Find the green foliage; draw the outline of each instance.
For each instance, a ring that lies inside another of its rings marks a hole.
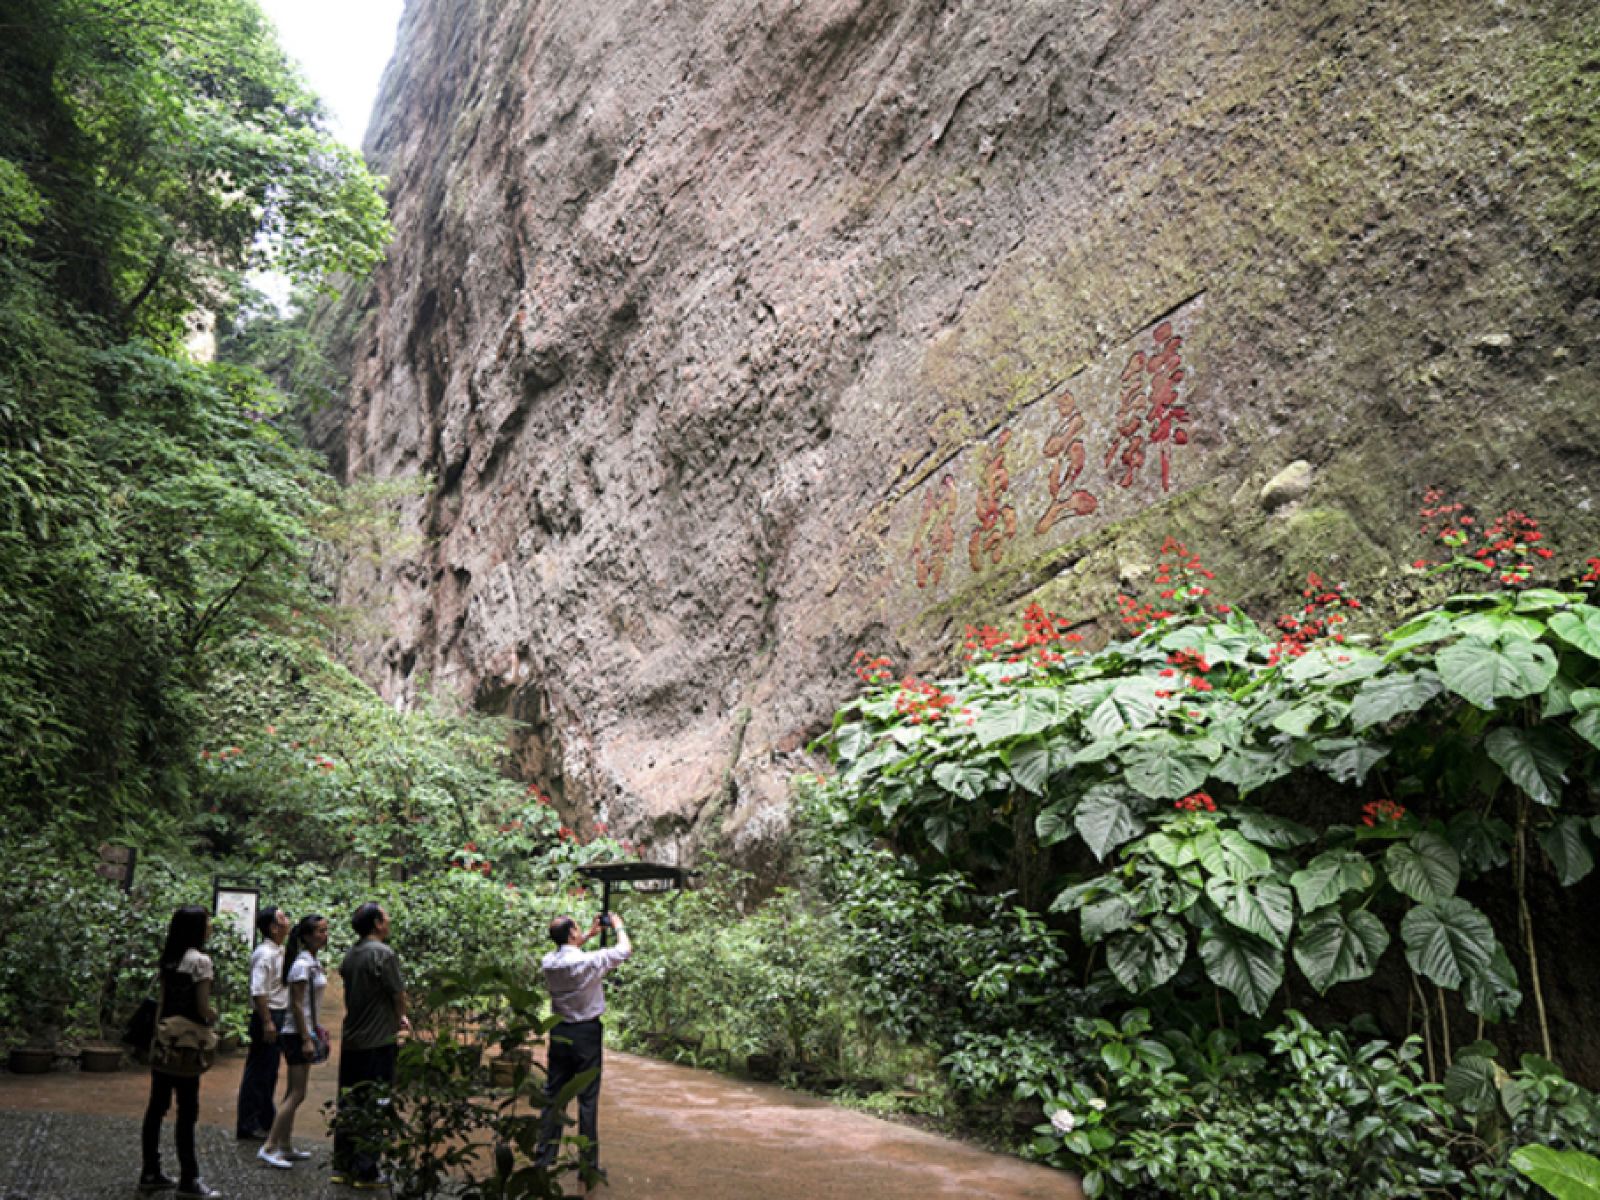
[[[8,596],[0,626],[0,808],[26,822],[71,820],[91,830],[112,830],[150,811],[183,812],[192,775],[190,732],[218,648],[314,607],[306,561],[327,496],[325,481],[289,431],[284,401],[253,369],[192,361],[182,344],[195,314],[230,314],[244,268],[275,265],[311,284],[333,272],[360,272],[376,261],[387,234],[377,185],[356,157],[327,135],[319,106],[284,59],[256,5],[246,0],[24,0],[12,8],[0,54],[0,248],[0,586]]]
[[[1482,1198],[1530,1196],[1505,1159],[1512,1138],[1594,1146],[1600,1103],[1531,1055],[1514,1075],[1485,1057],[1462,1057],[1462,1078],[1488,1071],[1486,1089],[1430,1084],[1423,1079],[1421,1042],[1414,1038],[1399,1047],[1375,1038],[1359,1044],[1340,1031],[1319,1031],[1297,1012],[1266,1036],[1270,1057],[1240,1054],[1235,1037],[1219,1030],[1200,1037],[1171,1029],[1156,1034],[1144,1010],[1133,1010],[1118,1024],[1103,1020],[1083,1023],[1082,1030],[1099,1049],[1101,1089],[1079,1081],[1049,1099],[1050,1122],[1037,1127],[1032,1150],[1050,1162],[1081,1168],[1089,1196],[1160,1195],[1212,1197],[1345,1196],[1368,1200],[1436,1195]]]
[[[1318,993],[1371,977],[1394,942],[1417,975],[1459,993],[1467,1009],[1495,1021],[1516,1006],[1518,984],[1489,917],[1458,892],[1466,880],[1520,889],[1536,845],[1556,878],[1575,883],[1593,868],[1599,758],[1588,715],[1600,711],[1600,611],[1578,591],[1516,588],[1455,596],[1379,638],[1346,632],[1343,622],[1360,604],[1313,576],[1305,611],[1270,636],[1240,613],[1206,608],[1199,562],[1181,547],[1160,569],[1180,610],[1131,609],[1136,635],[1087,654],[1061,635],[1067,623],[1034,607],[1017,636],[969,629],[967,670],[937,682],[891,681],[880,659],[862,671],[870,688],[838,716],[830,742],[840,768],[829,794],[839,822],[888,839],[936,871],[961,866],[997,881],[1017,879],[1054,892],[1053,913],[1078,916],[1083,942],[1104,948],[1108,973],[1131,995],[1192,988],[1202,974],[1252,1017],[1267,1012],[1295,968]],[[1535,837],[1512,838],[1513,824]]]
[[[435,1024],[400,1045],[394,1086],[370,1085],[369,1103],[348,1108],[338,1116],[358,1142],[368,1144],[383,1157],[397,1196],[414,1199],[444,1195],[471,1200],[552,1200],[565,1194],[558,1176],[575,1167],[584,1138],[564,1137],[562,1157],[549,1167],[536,1166],[545,1073],[530,1055],[557,1019],[541,1017],[544,996],[522,971],[480,964],[477,968],[441,973],[427,998],[427,1011],[443,1014],[469,1005],[480,1018],[468,1040],[451,1028]],[[509,1082],[498,1088],[490,1084],[487,1067],[496,1058],[514,1065]],[[555,1099],[565,1106],[591,1081],[592,1072],[578,1076]]]
[[[1535,1145],[1521,1148],[1511,1157],[1514,1167],[1559,1200],[1600,1200],[1600,1159],[1577,1151],[1559,1151]]]

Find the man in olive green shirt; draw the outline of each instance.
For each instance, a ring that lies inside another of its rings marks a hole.
[[[410,1028],[407,1016],[407,999],[397,954],[388,946],[389,920],[385,911],[374,901],[359,906],[351,922],[360,939],[346,954],[340,969],[345,991],[345,1016],[342,1029],[338,1084],[338,1107],[341,1114],[363,1105],[371,1084],[393,1085],[399,1032]],[[349,1183],[360,1189],[387,1187],[371,1147],[362,1145],[342,1121],[336,1121],[332,1163],[334,1183]]]

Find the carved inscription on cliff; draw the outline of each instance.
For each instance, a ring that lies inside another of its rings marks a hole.
[[[925,603],[953,595],[1004,564],[1027,561],[1200,481],[1202,451],[1194,436],[1208,421],[1189,346],[1204,298],[1196,296],[1099,360],[1069,377],[1011,415],[982,439],[951,457],[897,502],[891,524],[892,574]]]

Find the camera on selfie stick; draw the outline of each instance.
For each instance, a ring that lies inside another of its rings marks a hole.
[[[582,865],[577,869],[579,874],[602,885],[602,908],[598,919],[602,947],[606,945],[610,931],[615,928],[610,909],[610,897],[612,884],[625,884],[635,892],[682,891],[699,872],[672,865],[639,862]]]

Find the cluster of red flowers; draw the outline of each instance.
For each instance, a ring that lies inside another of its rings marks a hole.
[[[1207,792],[1199,791],[1175,802],[1174,808],[1181,811],[1193,813],[1202,811],[1212,813],[1217,812],[1217,805],[1211,796]]]
[[[202,749],[199,756],[203,761],[215,758],[220,761],[233,757],[243,756],[244,752],[242,748],[233,745],[214,752]]]
[[[563,825],[558,828],[558,837],[562,840],[576,841],[577,839],[575,832],[569,826]]]
[[[1168,656],[1169,666],[1160,672],[1161,677],[1172,678],[1182,674],[1187,685],[1195,691],[1206,692],[1213,690],[1213,686],[1204,676],[1211,668],[1211,664],[1197,651],[1190,649],[1181,649]],[[1155,692],[1156,698],[1166,698],[1174,694],[1175,689],[1159,690]]]
[[[1162,543],[1155,581],[1159,589],[1158,597],[1167,607],[1141,602],[1127,595],[1118,596],[1119,620],[1134,633],[1139,633],[1155,622],[1176,616],[1175,606],[1186,606],[1195,613],[1202,609],[1205,598],[1211,594],[1210,582],[1214,579],[1214,572],[1204,566],[1202,560],[1183,543],[1169,536]],[[1232,610],[1227,604],[1218,604],[1213,607],[1216,614],[1225,616]]]
[[[1008,662],[1019,662],[1028,659],[1043,667],[1062,662],[1066,659],[1057,647],[1063,643],[1072,645],[1077,653],[1084,636],[1071,629],[1071,622],[1033,602],[1023,612],[1021,633],[1014,635],[990,625],[966,626],[963,658],[969,661],[982,657],[1002,658]]]
[[[1588,583],[1600,582],[1600,557],[1591,557],[1586,560],[1585,565],[1588,569],[1581,578],[1581,582]]]
[[[1424,495],[1419,528],[1422,533],[1449,548],[1456,559],[1472,558],[1507,586],[1524,586],[1531,580],[1535,567],[1534,558],[1549,560],[1555,552],[1540,544],[1544,538],[1538,520],[1517,509],[1509,509],[1485,529],[1478,529],[1476,520],[1459,501],[1447,503],[1440,489],[1429,489]],[[1427,558],[1419,558],[1411,564],[1419,570],[1435,565]],[[1479,547],[1468,552],[1475,532],[1481,540]]]
[[[860,680],[865,684],[872,685],[888,681],[893,678],[893,663],[888,657],[870,657],[865,650],[858,650],[852,660],[853,669]]]
[[[1172,610],[1158,609],[1150,604],[1141,602],[1125,594],[1118,594],[1119,620],[1134,634],[1141,632],[1154,622],[1175,616]]]
[[[1170,561],[1163,561],[1158,564],[1156,583],[1162,589],[1159,594],[1161,599],[1179,602],[1197,602],[1210,593],[1209,587],[1200,580],[1210,581],[1214,579],[1214,573],[1205,567],[1197,554],[1193,553],[1182,543],[1168,536],[1163,543],[1160,554],[1173,556]]]
[[[907,717],[912,724],[937,721],[954,703],[954,698],[933,684],[908,677],[901,681],[901,689],[895,700],[896,713]]]
[[[1315,571],[1307,574],[1307,585],[1301,593],[1305,601],[1300,614],[1279,616],[1277,623],[1282,635],[1269,653],[1269,665],[1276,665],[1285,659],[1300,657],[1315,642],[1325,637],[1342,644],[1346,638],[1337,628],[1348,620],[1344,609],[1359,610],[1362,606],[1360,601],[1346,592],[1343,584],[1325,582]]]
[[[452,868],[482,874],[488,877],[492,872],[492,866],[487,859],[476,862],[469,861],[477,856],[478,848],[475,842],[468,842],[451,863]]]
[[[1366,803],[1362,809],[1363,814],[1362,823],[1368,827],[1375,827],[1382,823],[1398,824],[1405,816],[1407,810],[1402,806],[1390,800],[1385,799]]]

